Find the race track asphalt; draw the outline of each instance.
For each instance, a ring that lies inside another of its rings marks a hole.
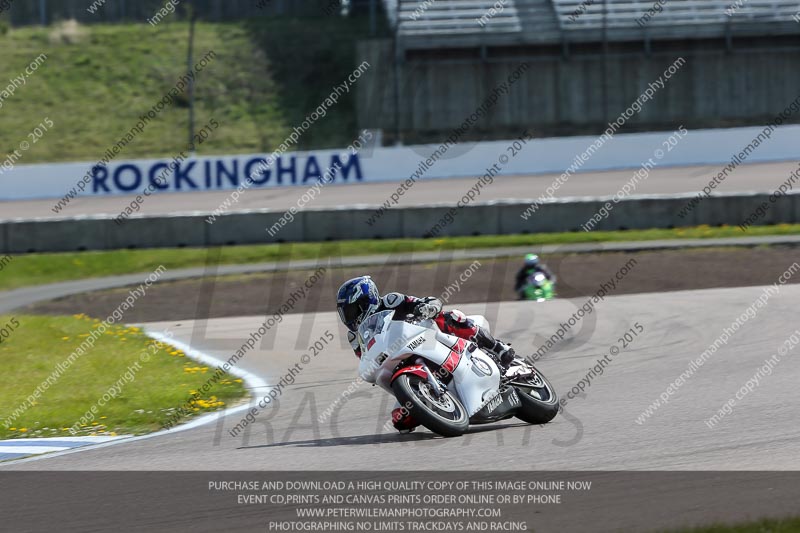
[[[334,313],[288,315],[264,337],[265,341],[239,363],[274,386],[328,330],[337,339],[304,365],[295,382],[283,390],[277,406],[264,409],[249,428],[234,438],[229,433],[241,420],[241,414],[219,419],[216,423],[183,432],[34,461],[4,464],[3,469],[62,470],[311,470],[315,469],[430,470],[799,470],[800,462],[796,444],[800,434],[796,384],[800,375],[796,353],[791,352],[711,430],[704,422],[735,394],[795,330],[800,285],[785,285],[690,377],[649,419],[637,424],[637,417],[764,292],[762,286],[606,297],[559,341],[537,364],[564,397],[614,345],[621,351],[580,396],[570,400],[565,411],[546,427],[530,426],[513,420],[474,428],[464,438],[442,439],[423,429],[408,436],[382,430],[393,402],[387,394],[364,383],[322,424],[317,419],[355,380],[357,361],[343,342],[341,328]],[[587,298],[540,303],[508,302],[461,306],[467,312],[487,315],[499,338],[511,340],[519,353],[531,353],[583,304]],[[147,324],[155,331],[171,330],[176,338],[210,355],[227,359],[264,318],[239,317]],[[645,330],[622,350],[619,339],[638,322]],[[408,454],[447,457],[445,462],[407,461]]]
[[[384,470],[391,480],[413,480],[412,471],[458,471],[475,479],[536,480],[592,480],[592,492],[568,494],[563,505],[515,506],[509,515],[524,519],[539,533],[645,531],[797,514],[799,456],[798,350],[787,352],[712,430],[705,423],[749,381],[798,328],[796,309],[800,284],[786,285],[771,295],[762,309],[753,306],[764,293],[764,287],[730,288],[608,296],[573,326],[537,364],[564,398],[613,347],[620,348],[626,332],[642,330],[550,424],[535,427],[512,420],[473,428],[463,437],[443,439],[423,429],[406,436],[383,429],[394,399],[379,389],[362,384],[343,402],[343,392],[354,383],[357,361],[343,341],[341,327],[334,313],[287,315],[238,365],[264,379],[269,387],[254,391],[257,398],[269,393],[291,366],[302,365],[296,380],[237,437],[230,434],[245,412],[217,417],[216,422],[176,433],[0,464],[5,482],[14,486],[4,504],[4,523],[38,530],[109,531],[123,520],[126,531],[262,531],[267,520],[297,520],[296,506],[236,506],[235,494],[213,497],[205,487],[218,471],[223,480],[292,471],[347,471],[360,479],[378,479]],[[460,306],[469,313],[486,315],[500,338],[511,340],[520,353],[530,354],[587,302],[587,297],[541,303],[505,302]],[[219,359],[227,359],[264,320],[257,316],[146,324],[151,331],[171,330],[177,339]],[[640,419],[642,412],[739,318],[741,325],[647,420]],[[336,338],[315,357],[307,347],[328,333]],[[97,512],[103,501],[113,502],[114,513]],[[338,407],[322,423],[319,418],[339,399]],[[118,471],[144,471],[138,478],[124,475]],[[109,472],[106,478],[93,477],[92,471]]]

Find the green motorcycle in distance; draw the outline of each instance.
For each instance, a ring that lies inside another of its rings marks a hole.
[[[555,286],[554,282],[550,280],[541,272],[536,272],[527,278],[525,283],[518,291],[521,300],[533,300],[539,302],[553,299],[555,296]]]

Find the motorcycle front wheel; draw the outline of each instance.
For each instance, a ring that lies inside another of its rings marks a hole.
[[[449,392],[444,392],[438,399],[427,380],[413,374],[401,374],[392,384],[392,388],[401,406],[406,408],[413,419],[431,431],[445,437],[453,437],[462,435],[469,428],[469,419],[465,409],[458,399]]]

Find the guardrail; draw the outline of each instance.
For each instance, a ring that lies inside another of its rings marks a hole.
[[[439,223],[436,237],[455,236],[577,231],[610,201],[610,198],[573,198],[557,199],[541,203],[534,215],[525,220],[521,216],[534,200],[495,201],[456,209],[450,203],[389,210],[370,227],[364,222],[374,211],[374,207],[345,207],[333,209],[309,209],[295,215],[295,220],[271,238],[267,230],[285,213],[275,210],[255,210],[221,215],[212,226],[204,222],[209,213],[163,216],[133,216],[122,226],[116,225],[110,216],[89,216],[59,219],[0,221],[0,253],[14,253],[171,247],[202,247],[223,245],[384,238],[417,238],[426,236]],[[760,207],[764,212],[752,225],[800,222],[800,193],[781,196],[771,201],[769,193],[743,193],[710,196],[682,219],[679,212],[695,194],[632,196],[618,201],[607,216],[592,226],[594,230],[665,228],[706,224],[736,226],[750,220]],[[439,224],[449,213],[452,220],[445,225]],[[770,208],[762,209],[766,201]]]

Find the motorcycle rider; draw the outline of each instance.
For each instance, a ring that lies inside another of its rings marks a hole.
[[[503,371],[511,364],[516,355],[510,345],[497,340],[484,328],[478,326],[463,313],[457,310],[442,312],[442,302],[436,297],[419,298],[414,296],[393,292],[380,296],[377,286],[370,276],[361,276],[347,281],[340,286],[337,295],[337,308],[340,318],[348,330],[347,335],[348,340],[357,357],[361,358],[361,351],[356,332],[360,324],[369,316],[381,311],[390,310],[396,311],[392,320],[406,320],[409,315],[421,318],[433,319],[442,332],[475,342],[479,348],[494,357]],[[413,430],[418,424],[398,406],[392,412],[392,420],[395,428],[402,432]]]
[[[523,265],[516,275],[514,290],[522,296],[520,292],[529,277],[539,272],[545,275],[546,278],[555,284],[556,279],[555,275],[550,271],[548,267],[541,262],[537,254],[530,253],[525,255]]]

